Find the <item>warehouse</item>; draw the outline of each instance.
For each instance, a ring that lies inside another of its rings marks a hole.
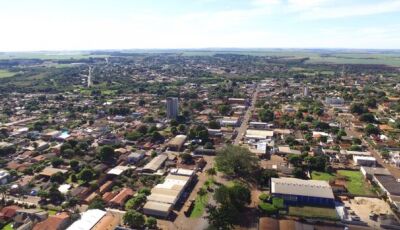
[[[286,205],[300,205],[323,206],[334,206],[334,196],[331,187],[328,182],[324,181],[310,180],[304,180],[292,178],[287,178],[271,178],[271,193],[273,197],[278,197],[283,198]]]
[[[173,169],[169,175],[165,179],[163,183],[156,185],[151,191],[151,195],[147,196],[147,201],[143,208],[144,214],[162,217],[164,218],[167,217],[174,206],[180,198],[186,188],[192,179],[194,172],[193,170],[181,169]]]
[[[169,149],[169,150],[174,151],[181,151],[184,144],[187,138],[187,136],[185,135],[177,135],[169,141],[167,145],[168,145]]]

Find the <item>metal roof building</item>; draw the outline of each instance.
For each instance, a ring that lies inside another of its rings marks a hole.
[[[293,178],[271,178],[271,193],[274,197],[278,197],[283,198],[286,204],[293,205],[307,205],[330,206],[334,206],[334,197],[332,189],[328,182],[324,181],[312,180],[304,180]]]

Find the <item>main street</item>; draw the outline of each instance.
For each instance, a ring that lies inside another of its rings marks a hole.
[[[253,94],[251,102],[251,105],[246,112],[242,120],[240,127],[237,128],[237,135],[235,139],[233,144],[238,146],[243,137],[248,127],[248,124],[251,117],[255,108],[255,105],[257,101],[257,97],[259,92],[259,87],[258,84],[255,91]]]

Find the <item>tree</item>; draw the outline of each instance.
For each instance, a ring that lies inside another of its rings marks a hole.
[[[102,162],[109,163],[114,160],[115,155],[114,148],[108,145],[105,145],[100,148],[98,155],[98,157]]]
[[[231,110],[231,106],[229,105],[220,105],[218,108],[219,113],[222,115],[226,116],[230,114]]]
[[[262,202],[260,202],[260,205],[259,203],[258,207],[262,213],[263,213],[267,215],[273,215],[277,213],[278,211],[277,206],[276,208],[273,204]]]
[[[144,194],[138,194],[138,195],[128,200],[125,205],[125,209],[127,210],[136,209],[140,207],[145,201],[146,203],[146,195]]]
[[[132,228],[143,228],[145,223],[145,219],[143,215],[143,214],[133,210],[129,210],[124,214],[123,219],[124,224],[125,224]]]
[[[289,164],[290,162],[293,166],[298,167],[302,164],[302,159],[299,155],[295,154],[290,154],[288,157]]]
[[[143,136],[143,134],[135,130],[135,131],[130,132],[125,135],[126,138],[131,141],[135,141],[139,139]]]
[[[79,174],[78,176],[80,180],[81,180],[87,183],[88,182],[92,180],[93,180],[95,174],[92,169],[86,168],[84,168]]]
[[[375,98],[373,97],[369,97],[365,102],[366,106],[368,106],[370,108],[376,108],[377,106],[377,102]]]
[[[71,168],[76,171],[78,170],[79,166],[79,161],[75,160],[71,160],[69,163]]]
[[[239,218],[240,214],[232,205],[222,205],[219,207],[209,205],[206,207],[208,215],[206,218],[213,229],[225,230],[232,229],[234,223],[237,223]]]
[[[221,128],[220,123],[214,120],[210,121],[208,125],[210,129],[220,129]]]
[[[278,176],[278,174],[276,170],[268,169],[264,169],[262,168],[258,170],[255,176],[257,182],[259,186],[263,187],[267,186],[271,186],[270,185],[271,178],[277,178]]]
[[[209,176],[214,176],[218,173],[217,172],[215,168],[210,168],[206,170],[206,174]]]
[[[66,158],[71,158],[74,154],[75,156],[75,151],[72,149],[65,149],[65,150],[61,152],[61,155]]]
[[[63,173],[62,172],[58,172],[54,174],[50,177],[50,181],[53,182],[60,184],[61,184],[65,181],[65,177]]]
[[[181,154],[180,155],[181,160],[182,158],[182,163],[187,164],[191,164],[193,161],[193,156],[191,154],[187,153],[183,153]]]
[[[368,112],[368,109],[361,103],[353,103],[350,107],[350,112],[353,113],[360,115],[361,114]]]
[[[261,109],[258,114],[259,117],[262,122],[270,122],[274,120],[274,114],[271,110],[267,109]]]
[[[60,158],[54,157],[56,158],[52,158],[51,161],[52,166],[56,168],[64,163],[64,161]]]
[[[293,174],[295,178],[304,179],[306,178],[306,176],[302,168],[298,167],[296,167],[295,169],[294,167]]]
[[[89,205],[88,208],[89,209],[96,209],[105,210],[105,203],[103,199],[99,196],[96,196]]]
[[[368,135],[377,135],[381,132],[380,131],[378,128],[371,124],[368,124],[365,128],[364,130],[366,134],[366,135],[370,136]]]
[[[146,226],[150,229],[157,229],[157,219],[153,217],[148,217],[146,220]]]
[[[258,159],[255,154],[251,152],[247,149],[239,146],[228,145],[218,151],[215,158],[217,169],[222,172],[229,176],[240,177],[249,177],[258,167]]]
[[[376,121],[374,115],[370,113],[364,113],[360,116],[359,120],[363,122],[374,123]]]

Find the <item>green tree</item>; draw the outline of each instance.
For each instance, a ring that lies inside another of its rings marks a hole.
[[[217,169],[222,172],[229,176],[240,177],[249,177],[258,167],[258,159],[255,154],[251,152],[246,148],[230,145],[229,145],[217,151],[215,159]]]
[[[146,220],[146,226],[150,229],[157,229],[157,219],[153,217],[148,217]]]
[[[92,169],[86,168],[84,168],[78,175],[79,179],[87,183],[88,182],[89,182],[94,179],[95,174]]]
[[[270,122],[274,120],[274,114],[271,110],[267,109],[261,109],[258,114],[259,118],[262,122]]]
[[[89,205],[88,208],[89,209],[96,209],[105,210],[105,203],[103,199],[99,196],[96,196]]]
[[[127,210],[136,209],[138,208],[146,202],[146,195],[144,194],[138,194],[138,195],[128,200],[125,205],[125,209]]]
[[[366,135],[378,135],[380,132],[380,130],[375,126],[371,124],[368,124],[365,128],[364,130]]]
[[[133,210],[129,210],[124,214],[123,219],[124,224],[132,228],[143,228],[145,223],[145,219],[144,215],[138,212]]]
[[[64,162],[61,158],[55,157],[56,158],[52,158],[51,161],[52,166],[56,168],[63,164]]]
[[[113,161],[115,157],[115,153],[114,148],[108,145],[106,145],[101,147],[98,153],[98,157],[102,162],[109,163]]]

